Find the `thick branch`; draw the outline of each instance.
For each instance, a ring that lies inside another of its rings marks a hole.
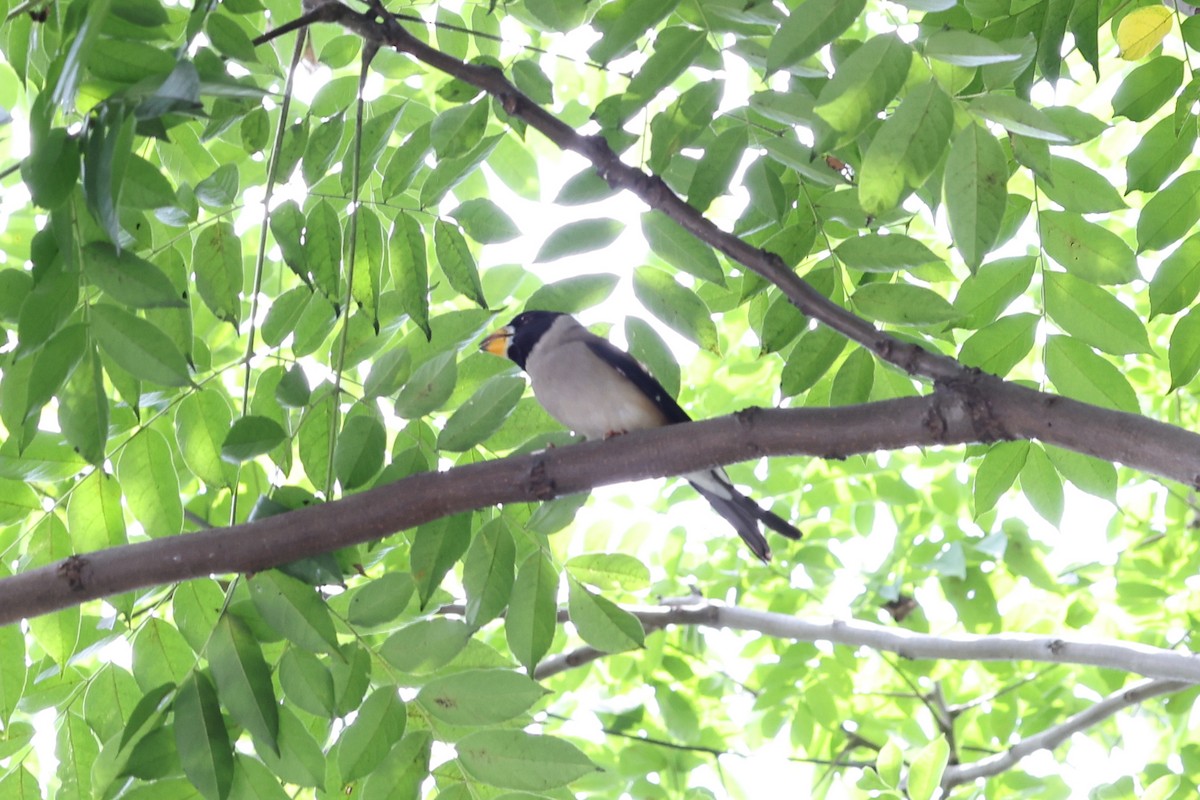
[[[1147,680],[1117,691],[1089,708],[1040,733],[1027,738],[1005,751],[969,764],[949,766],[943,775],[942,788],[946,792],[959,785],[998,774],[1013,767],[1022,759],[1041,749],[1052,750],[1074,734],[1086,730],[1124,709],[1160,695],[1173,693],[1188,688],[1189,683],[1169,680]]]
[[[722,418],[646,431],[611,439],[419,475],[335,502],[238,526],[167,537],[79,556],[0,580],[0,625],[117,593],[214,574],[259,571],[300,558],[375,539],[454,513],[505,503],[541,501],[611,483],[680,474],[712,466],[776,455],[805,455],[837,458],[874,451],[994,440],[998,435],[1032,437],[1195,485],[1200,469],[1200,436],[1138,416],[1111,411],[997,381],[994,394],[985,396],[976,389],[945,385],[932,395],[827,409],[752,409]]]

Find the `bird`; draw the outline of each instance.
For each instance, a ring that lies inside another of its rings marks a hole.
[[[589,440],[603,439],[633,431],[683,423],[692,420],[660,382],[630,354],[589,331],[568,313],[533,310],[520,313],[507,325],[484,337],[480,350],[508,358],[528,374],[536,399],[555,420]],[[720,467],[682,475],[735,530],[760,560],[768,564],[772,553],[759,523],[790,539],[799,540],[802,534],[795,526],[740,492]]]

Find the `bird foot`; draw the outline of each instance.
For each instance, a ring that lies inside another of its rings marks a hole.
[[[618,430],[616,431],[609,431],[604,434],[603,439],[606,440],[619,436],[623,435],[628,432],[624,430]]]

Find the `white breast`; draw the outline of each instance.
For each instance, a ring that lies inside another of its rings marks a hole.
[[[593,352],[583,340],[571,340],[560,342],[546,342],[554,346],[535,348],[526,365],[535,395],[548,413],[565,426],[591,440],[634,430],[661,426],[666,419],[651,399]]]

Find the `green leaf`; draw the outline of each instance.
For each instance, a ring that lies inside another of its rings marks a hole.
[[[469,775],[482,782],[503,788],[535,792],[561,787],[599,769],[579,749],[565,740],[513,730],[486,730],[470,733],[455,745],[459,760]]]
[[[876,769],[880,778],[887,787],[898,788],[900,783],[900,772],[903,765],[903,752],[893,739],[889,738],[882,748],[880,748],[876,763]]]
[[[222,454],[223,445],[233,425],[231,408],[224,394],[218,390],[211,388],[191,393],[179,403],[175,416],[176,440],[185,465],[206,484],[212,487],[230,487],[235,484],[236,476]]]
[[[1132,251],[1118,235],[1097,224],[1089,222],[1078,214],[1048,210],[1040,212],[1039,219],[1042,237],[1042,245],[1049,256],[1077,277],[1099,284],[1120,284],[1139,278],[1136,259]]]
[[[1028,287],[1037,263],[1033,257],[1023,256],[1001,259],[983,265],[961,283],[953,304],[961,316],[957,324],[967,328],[979,328],[995,320]]]
[[[930,800],[939,788],[944,772],[949,760],[950,749],[943,735],[923,747],[913,759],[908,776],[908,795],[911,800]]]
[[[553,85],[550,79],[542,70],[535,60],[523,59],[513,64],[512,68],[513,80],[518,89],[528,96],[536,105],[546,106],[553,104]]]
[[[956,247],[971,270],[977,269],[998,239],[1007,201],[1007,162],[1002,149],[994,137],[980,124],[970,124],[955,137],[945,167],[945,202],[950,228]]]
[[[186,386],[191,384],[187,363],[175,344],[158,327],[116,306],[104,304],[90,306],[92,329],[101,347],[116,364],[137,378],[165,386]]]
[[[1141,65],[1127,74],[1113,95],[1112,104],[1114,116],[1123,116],[1139,122],[1147,119],[1176,94],[1182,83],[1184,75],[1184,63],[1178,59],[1170,56],[1159,56]]]
[[[844,60],[839,63],[832,79],[821,88],[814,111],[834,129],[844,134],[857,133],[873,120],[896,95],[904,85],[912,58],[912,49],[895,35],[885,34],[870,38]]]
[[[1060,475],[1068,480],[1081,490],[1115,503],[1118,477],[1115,466],[1110,462],[1050,445],[1044,445],[1045,452]]]
[[[488,118],[488,103],[481,101],[473,104],[455,106],[443,112],[433,121],[430,133],[430,140],[439,159],[450,159],[459,157],[468,153],[479,144],[486,129]]]
[[[1125,376],[1113,364],[1097,355],[1084,343],[1074,338],[1062,336],[1047,337],[1046,350],[1046,373],[1058,390],[1067,396],[1105,407],[1139,414],[1139,405],[1136,395]]]
[[[87,325],[73,324],[65,327],[55,334],[37,354],[26,388],[26,398],[23,422],[40,414],[41,410],[59,391],[84,355],[87,342]]]
[[[500,669],[471,670],[435,678],[421,688],[415,701],[432,717],[446,724],[479,726],[496,724],[511,719],[524,713],[548,692],[529,678],[517,672]]]
[[[435,249],[440,267],[454,289],[475,302],[482,308],[487,308],[475,260],[459,228],[441,220],[436,220],[434,233]]]
[[[700,58],[706,47],[706,37],[704,31],[683,27],[669,27],[661,30],[655,35],[653,51],[629,83],[624,97],[620,98],[620,114],[614,119],[607,119],[603,106],[597,109],[596,116],[605,127],[619,127]]]
[[[334,715],[334,686],[330,671],[317,657],[307,651],[292,647],[285,651],[279,663],[279,677],[280,685],[288,704],[293,705],[316,716],[328,718]]]
[[[468,624],[476,628],[499,616],[507,605],[513,588],[516,551],[512,536],[505,522],[501,519],[494,519],[483,526],[476,534],[466,555],[463,568],[463,584],[467,597],[465,618]]]
[[[748,145],[747,128],[739,126],[723,131],[706,147],[688,187],[687,203],[703,213],[716,198],[726,192]],[[646,0],[636,4],[639,8]]]
[[[641,216],[642,231],[652,251],[671,266],[721,286],[725,286],[725,276],[715,254],[709,246],[703,243],[673,220],[660,211],[648,211]]]
[[[647,309],[671,328],[710,352],[719,353],[719,345],[716,327],[712,320],[710,311],[701,298],[691,290],[684,287],[663,271],[648,267],[640,267],[635,270],[633,286],[635,296]]]
[[[671,160],[702,137],[713,119],[717,116],[725,83],[719,79],[700,82],[688,89],[664,110],[652,117],[650,127],[650,155],[646,166],[658,174],[667,170]]]
[[[1185,315],[1179,319],[1172,331],[1169,344],[1168,357],[1171,376],[1171,391],[1190,383],[1200,369],[1200,309],[1193,308]]]
[[[505,621],[505,633],[509,647],[515,657],[532,674],[537,664],[549,650],[557,625],[557,608],[558,574],[552,563],[541,553],[535,551],[526,558],[519,568]]]
[[[438,437],[438,450],[462,452],[485,440],[498,430],[514,409],[525,390],[525,378],[509,375],[498,375],[488,380],[462,405],[448,419]]]
[[[256,609],[273,629],[293,643],[310,651],[340,654],[332,620],[327,607],[313,588],[277,570],[272,569],[249,577],[250,593]]]
[[[196,274],[196,285],[202,299],[217,317],[236,326],[241,320],[241,295],[243,276],[241,241],[234,231],[232,224],[225,222],[216,222],[205,227],[198,233],[192,255],[192,264]]]
[[[1138,252],[1161,249],[1173,243],[1189,233],[1200,219],[1200,170],[1182,174],[1148,200],[1138,216],[1137,232]]]
[[[526,5],[529,11],[537,20],[545,25],[549,30],[563,32],[571,31],[582,22],[585,12],[585,3],[581,0],[527,0]]]
[[[912,190],[924,184],[941,160],[953,128],[954,108],[950,99],[935,82],[930,81],[909,91],[893,114],[881,124],[864,155],[859,176],[859,203],[867,214],[881,214],[892,209]]]
[[[411,419],[423,416],[440,407],[449,399],[457,382],[457,354],[453,349],[433,356],[414,369],[411,376],[398,395],[395,405],[395,410],[398,415],[407,419]]]
[[[987,65],[1018,61],[1022,58],[1021,54],[984,37],[962,30],[944,30],[933,33],[926,41],[924,53],[927,57],[960,67],[979,67]]]
[[[787,357],[781,376],[781,393],[788,398],[809,390],[827,372],[848,344],[844,336],[822,325],[818,326],[803,333]]]
[[[341,781],[348,783],[371,773],[383,760],[396,742],[400,740],[406,728],[407,718],[406,706],[400,699],[394,687],[386,686],[376,690],[363,702],[353,722],[347,726],[339,739],[337,757]]]
[[[851,352],[834,377],[830,392],[829,405],[836,406],[865,403],[869,400],[875,377],[875,358],[865,349],[856,349]]]
[[[780,351],[792,342],[808,325],[808,318],[792,303],[790,299],[781,293],[773,293],[761,325],[761,350],[763,354]]]
[[[1042,448],[1036,444],[1031,444],[1025,464],[1020,473],[1022,490],[1035,510],[1046,520],[1057,527],[1061,524],[1064,502],[1062,480]]]
[[[606,273],[577,275],[542,285],[529,298],[524,305],[526,309],[546,310],[574,314],[601,303],[611,295],[619,280],[618,276]]]
[[[24,482],[0,477],[0,524],[9,525],[27,518],[41,510],[41,505],[37,495],[31,486]]]
[[[239,173],[236,165],[227,163],[218,167],[207,177],[196,184],[194,192],[198,201],[214,209],[223,209],[233,204],[236,200],[239,186]]]
[[[807,0],[803,7],[794,9],[771,38],[766,59],[767,72],[771,73],[793,65],[813,55],[848,29],[865,9],[865,0]]]
[[[462,651],[471,637],[472,629],[461,621],[442,617],[417,621],[395,632],[379,648],[379,655],[401,672],[416,674],[427,674],[435,671],[446,665]]]
[[[97,40],[88,56],[88,71],[98,78],[119,83],[135,83],[149,76],[166,76],[175,66],[175,59],[173,55],[147,43],[104,36]]]
[[[235,421],[221,444],[221,457],[230,463],[239,463],[269,452],[287,439],[287,433],[276,420],[263,416],[249,415]]]
[[[131,154],[130,161],[125,168],[125,180],[121,186],[121,204],[136,209],[160,209],[178,204],[174,188],[156,166],[137,154]]]
[[[977,518],[993,508],[1001,496],[1012,486],[1025,464],[1030,446],[1028,441],[996,443],[989,449],[976,469],[973,489],[974,505],[974,514]]]
[[[613,243],[624,228],[624,224],[615,220],[603,218],[576,221],[566,224],[550,234],[540,248],[534,260],[535,263],[541,263],[604,248]]]
[[[248,36],[232,17],[219,13],[213,13],[208,17],[205,28],[207,33],[215,48],[223,54],[238,61],[249,62],[257,62],[258,58],[253,44]]]
[[[334,472],[344,492],[367,485],[383,468],[386,448],[386,432],[382,424],[374,415],[360,414],[347,419],[335,445]]]
[[[420,223],[411,215],[401,212],[396,215],[394,233],[389,239],[389,249],[392,277],[399,294],[402,309],[425,333],[427,339],[431,337],[429,318],[429,297],[428,270],[426,258],[425,239]]]
[[[89,552],[125,544],[127,540],[126,528],[121,501],[121,489],[117,479],[101,470],[95,470],[75,486],[67,504],[67,522],[72,542],[78,552]],[[26,498],[16,499],[0,487],[0,520],[7,524],[5,506],[22,503]],[[25,484],[0,480],[0,486],[10,483],[29,491]],[[27,508],[20,518],[27,516],[38,506],[35,501],[32,508]]]
[[[209,680],[203,673],[193,672],[179,688],[174,705],[174,728],[176,745],[184,772],[192,783],[207,800],[224,800],[229,796],[233,779],[234,766],[232,745],[220,711],[215,690]]]
[[[1177,130],[1172,118],[1163,118],[1140,138],[1125,160],[1126,178],[1126,192],[1140,191],[1155,192],[1183,163],[1192,152],[1197,140],[1197,126],[1194,120],[1190,120]]]
[[[175,307],[184,309],[187,305],[164,272],[155,265],[136,256],[128,250],[118,251],[110,244],[96,242],[85,247],[83,253],[86,279],[100,288],[117,303],[137,308]]]
[[[619,0],[599,8],[591,23],[593,27],[604,35],[588,51],[588,57],[600,64],[607,64],[610,60],[626,54],[632,50],[636,42],[644,33],[663,19],[678,4],[679,0]]]
[[[1035,341],[1038,319],[1037,315],[1022,313],[1003,317],[977,331],[963,343],[959,355],[960,362],[966,366],[971,366],[1002,377],[1006,376],[1029,353]]]
[[[588,204],[609,198],[617,194],[619,190],[612,187],[590,167],[566,180],[554,199],[555,204],[571,206]]]
[[[1071,139],[1064,134],[1050,117],[1027,102],[1013,95],[995,94],[986,94],[979,97],[971,103],[970,110],[977,115],[1004,127],[1010,132],[1058,144],[1068,143]]]
[[[306,221],[304,248],[304,259],[314,283],[331,303],[340,304],[343,300],[340,286],[342,267],[342,230],[338,215],[328,200],[321,200],[311,208]]]
[[[1044,274],[1045,304],[1046,312],[1066,332],[1103,351],[1118,355],[1151,352],[1145,327],[1138,315],[1119,301],[1109,292],[1088,282],[1064,273],[1048,272]]]
[[[852,295],[851,300],[858,311],[868,318],[891,324],[910,325],[938,325],[957,319],[959,313],[950,303],[930,289],[910,284],[896,284],[870,283],[860,288]]]
[[[348,608],[347,617],[354,625],[371,627],[389,622],[402,613],[413,595],[414,585],[411,575],[389,571],[354,589]]]
[[[446,575],[467,550],[471,540],[471,530],[472,512],[465,512],[426,523],[418,527],[414,538],[410,556],[412,574],[422,609],[426,606]]]
[[[182,529],[183,509],[176,468],[170,447],[163,435],[153,429],[143,429],[137,437],[132,437],[122,450],[117,465],[117,476],[124,491],[125,501],[132,515],[152,538],[175,535]]]
[[[650,373],[659,381],[672,397],[677,397],[680,389],[680,367],[670,349],[659,333],[641,318],[629,315],[625,322],[625,332],[630,353],[649,369]]]
[[[1174,314],[1192,305],[1200,291],[1200,234],[1195,234],[1187,239],[1160,263],[1149,285],[1149,294],[1151,310],[1151,317],[1161,314]]]
[[[568,578],[568,606],[571,620],[580,636],[585,642],[602,651],[614,653],[642,647],[645,641],[645,633],[640,622],[636,617],[600,595],[593,593],[573,578]]]
[[[449,213],[462,227],[468,236],[480,243],[490,243],[507,242],[519,236],[521,232],[511,218],[498,205],[488,198],[478,198],[466,201]]]
[[[846,266],[859,271],[885,273],[912,269],[942,260],[919,241],[901,234],[884,235],[876,234],[866,234],[845,240],[834,251]]]
[[[209,662],[220,698],[233,717],[255,737],[278,753],[278,707],[272,684],[271,673],[256,639],[243,622],[229,614],[223,614],[209,638],[205,655]]]
[[[30,155],[21,162],[21,175],[35,204],[46,209],[55,209],[64,204],[79,181],[81,169],[81,153],[78,139],[69,135],[64,128],[53,128],[43,135],[32,138]]]
[[[639,591],[650,587],[650,572],[648,567],[630,555],[623,553],[585,553],[566,561],[566,571],[578,581],[592,585],[597,589],[619,589],[625,591]]]
[[[1038,179],[1038,186],[1048,197],[1068,211],[1084,214],[1114,212],[1128,207],[1117,191],[1102,175],[1073,159],[1051,156],[1049,161],[1052,180]]]

